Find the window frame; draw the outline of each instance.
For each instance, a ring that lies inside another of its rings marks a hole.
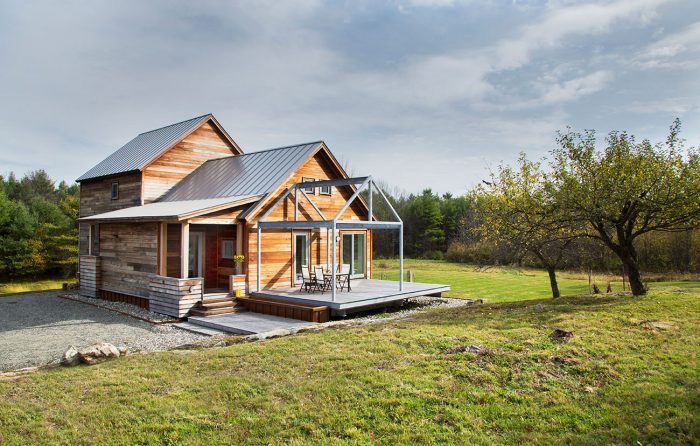
[[[119,182],[112,182],[110,192],[111,200],[118,200],[119,198]]]
[[[236,255],[235,250],[235,244],[234,239],[230,238],[222,238],[221,241],[221,245],[220,250],[221,248],[220,257],[222,259],[233,260],[234,256]],[[225,254],[224,245],[230,242],[231,246],[231,253],[230,257],[226,257]]]
[[[316,188],[314,187],[309,187],[301,189],[308,194],[312,194],[315,195],[316,193]],[[314,178],[306,177],[302,177],[302,182],[313,182],[318,181]]]
[[[332,195],[332,186],[328,185],[329,186],[322,186],[318,188],[319,190],[319,195],[325,195],[329,196]],[[327,189],[327,191],[324,191],[324,189]]]

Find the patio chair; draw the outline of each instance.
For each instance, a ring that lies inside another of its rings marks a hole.
[[[320,289],[323,284],[319,282],[316,277],[312,277],[308,269],[306,268],[302,268],[302,284],[300,290],[306,289],[306,292],[313,292]]]
[[[321,287],[322,291],[324,291],[331,288],[331,280],[324,274],[323,267],[319,265],[313,266],[314,274],[316,279],[319,283]]]

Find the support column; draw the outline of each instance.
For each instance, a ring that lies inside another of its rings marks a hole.
[[[332,265],[331,263],[332,285],[331,289],[332,291],[332,302],[336,302],[336,286],[337,282],[336,271],[336,221],[335,218],[332,222]]]
[[[167,276],[167,223],[161,222],[159,225],[159,231],[158,254],[158,275]]]
[[[295,186],[294,193],[294,221],[297,221],[298,219],[298,190]]]
[[[368,221],[372,222],[373,218],[373,181],[368,182]]]
[[[181,269],[180,274],[181,278],[188,278],[189,262],[189,222],[183,222],[181,226],[181,251],[180,255],[181,257]]]
[[[399,231],[399,267],[400,271],[399,286],[399,290],[402,291],[404,287],[403,282],[404,269],[403,260],[403,223],[400,224]]]
[[[330,251],[331,247],[330,242],[331,244],[330,235],[330,228],[326,228],[327,248],[327,270],[330,269],[331,265],[331,255]]]
[[[258,222],[257,235],[257,247],[256,258],[257,256],[256,263],[256,275],[257,273],[256,282],[256,288],[257,292],[261,292],[261,233],[262,229]]]

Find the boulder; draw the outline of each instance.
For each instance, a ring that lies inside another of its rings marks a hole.
[[[73,366],[77,365],[80,361],[79,353],[77,349],[73,346],[69,346],[69,347],[64,353],[61,359],[60,363],[65,366]]]
[[[550,336],[552,339],[556,339],[563,340],[573,337],[573,332],[567,331],[560,329],[555,329]]]
[[[536,312],[543,312],[544,309],[542,304],[539,303],[534,306]]]
[[[119,349],[110,343],[102,342],[82,349],[78,351],[80,361],[86,364],[91,365],[97,364],[105,361],[109,359],[119,357],[120,353]]]

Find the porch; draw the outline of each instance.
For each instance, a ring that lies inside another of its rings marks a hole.
[[[321,292],[309,293],[298,288],[300,287],[271,289],[251,292],[251,297],[307,305],[328,307],[333,315],[344,316],[349,313],[370,309],[376,307],[398,304],[411,297],[430,295],[438,295],[451,289],[448,285],[411,282],[403,282],[403,288],[399,289],[398,283],[393,281],[365,279],[352,279],[351,284],[351,291],[338,291],[334,294],[331,290]]]

